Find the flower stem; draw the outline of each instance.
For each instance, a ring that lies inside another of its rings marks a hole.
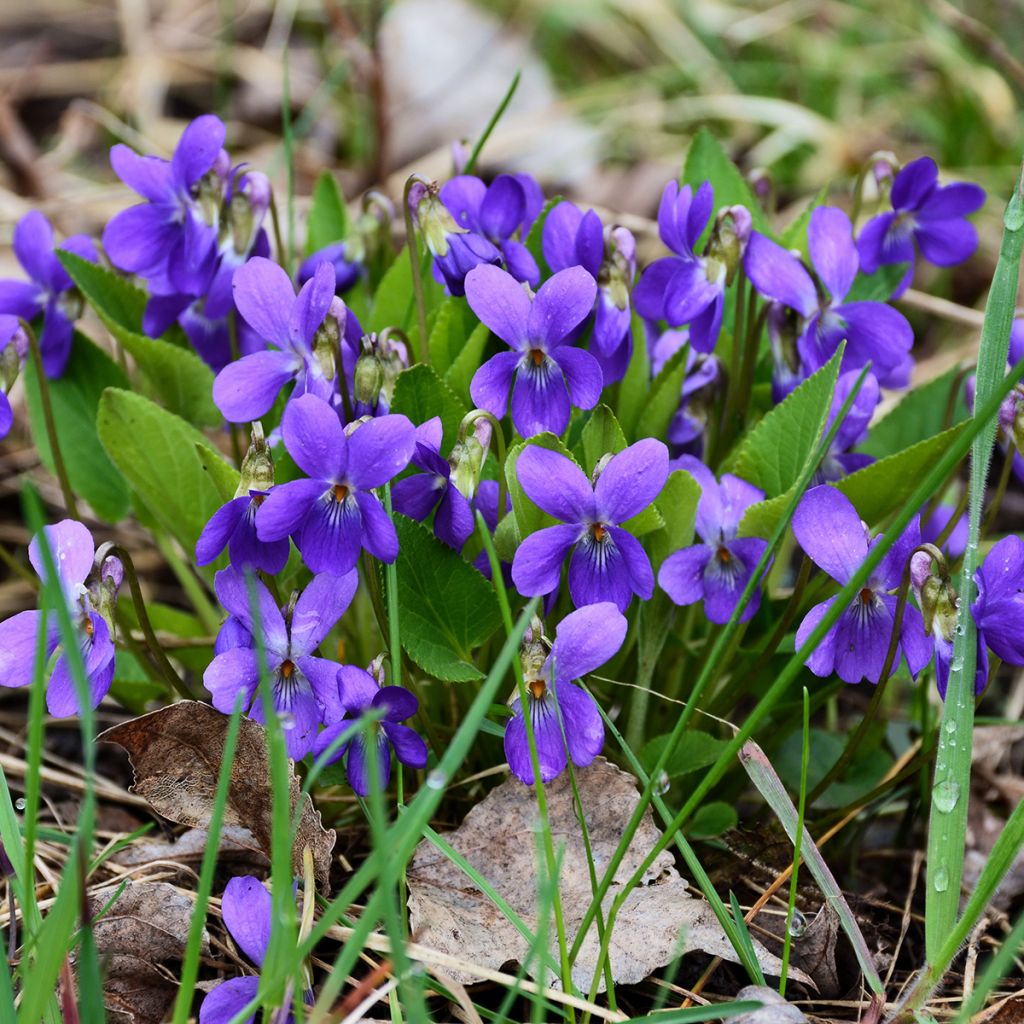
[[[39,343],[35,333],[27,322],[22,319],[21,324],[28,338],[31,356],[37,380],[48,443],[52,455],[55,471],[61,490],[66,510],[71,517],[76,520],[80,518],[75,498],[61,450],[54,417],[48,381],[43,364]]]
[[[419,337],[417,347],[417,361],[429,365],[427,322],[424,289],[414,220],[409,200],[412,186],[422,179],[417,175],[412,175],[406,182],[403,195],[403,215],[406,232],[406,243],[409,255],[416,308]]]
[[[499,422],[493,414],[481,409],[474,409],[463,418],[459,430],[459,437],[463,440],[473,424],[482,419],[490,423],[492,430],[492,440],[496,449],[495,456],[498,462],[498,485],[497,518],[499,522],[504,517],[507,493],[507,481],[505,472],[506,452],[506,445],[503,431]]]

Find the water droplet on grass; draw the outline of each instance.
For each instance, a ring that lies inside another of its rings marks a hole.
[[[951,736],[955,734],[957,730],[957,724],[955,720],[951,718],[947,718],[943,727],[947,735]]]
[[[434,769],[427,774],[426,781],[426,785],[433,790],[440,790],[444,789],[447,782],[447,778],[446,774],[438,769]]]
[[[661,771],[658,776],[655,783],[654,790],[657,795],[663,795],[669,791],[670,787],[670,780],[668,775],[665,771]]]
[[[24,811],[27,806],[27,800],[23,797],[18,799],[15,803],[15,807],[20,811]]]
[[[944,865],[940,865],[935,871],[933,875],[932,882],[933,888],[938,892],[945,892],[949,886],[949,874],[947,869]]]
[[[935,786],[933,790],[933,802],[936,808],[943,813],[950,813],[955,807],[958,801],[960,793],[960,786],[955,780],[947,778]]]
[[[793,914],[789,926],[789,933],[791,937],[795,939],[803,936],[807,929],[808,923],[802,912],[794,908]]]

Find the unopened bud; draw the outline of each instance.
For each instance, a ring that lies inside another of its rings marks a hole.
[[[953,641],[958,615],[958,600],[956,592],[948,580],[931,574],[920,589],[920,599],[926,632],[935,635],[940,635],[947,641]]]
[[[384,382],[384,367],[376,352],[372,348],[368,350],[363,351],[356,363],[354,374],[353,396],[356,402],[372,407],[376,407]]]
[[[724,208],[719,212],[706,252],[705,260],[708,279],[712,281],[713,263],[724,265],[726,285],[731,284],[740,265],[752,228],[752,219],[749,211],[744,206],[737,205]]]
[[[487,450],[473,434],[463,440],[457,441],[452,450],[449,460],[451,471],[450,480],[463,496],[470,500],[475,496]]]
[[[274,469],[271,451],[265,440],[261,421],[254,421],[251,427],[251,443],[242,461],[240,480],[235,497],[247,496],[252,491],[267,492],[274,484]]]
[[[248,172],[236,187],[232,189],[227,218],[233,248],[237,254],[249,253],[269,207],[271,195],[271,186],[267,176],[259,172]]]
[[[1,317],[5,321],[13,321],[9,326],[6,339],[0,336],[0,383],[5,391],[9,391],[13,386],[17,378],[28,347],[28,340],[22,325],[12,317]]]
[[[416,219],[417,225],[431,253],[436,256],[444,256],[448,253],[450,235],[464,233],[465,229],[459,226],[441,200],[437,185],[414,182],[409,191],[409,202]]]
[[[605,257],[599,272],[598,283],[615,307],[621,310],[627,309],[629,299],[629,291],[635,276],[636,262],[635,258],[636,250],[635,238],[629,230],[615,225],[605,231]]]
[[[379,687],[385,686],[385,663],[388,659],[387,652],[380,652],[374,658],[367,667],[368,674],[373,677]]]
[[[337,371],[337,363],[348,314],[347,308],[341,298],[335,297],[332,301],[324,320],[315,333],[312,345],[313,352],[325,381],[333,381]]]
[[[543,637],[543,622],[536,614],[532,619],[530,625],[524,634],[519,653],[522,670],[524,678],[528,680],[538,679],[549,651]]]

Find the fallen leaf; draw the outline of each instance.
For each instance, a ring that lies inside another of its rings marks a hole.
[[[738,963],[736,954],[706,901],[691,897],[668,852],[661,853],[626,899],[615,923],[609,949],[613,978],[617,984],[638,983],[685,951],[700,950]],[[426,839],[419,846],[408,871],[410,923],[417,942],[476,964],[498,969],[509,960],[523,963],[529,947],[526,939],[454,863]],[[445,837],[512,907],[532,933],[537,931],[536,795],[533,789],[510,777],[469,812],[459,828]],[[595,866],[599,874],[607,864],[639,799],[635,778],[600,758],[588,767],[575,771],[580,798],[585,814]],[[590,875],[567,772],[545,787],[550,825],[556,849],[565,845],[559,885],[568,941],[573,941],[592,898]],[[603,904],[606,910],[661,836],[648,808],[620,866]],[[600,946],[596,924],[589,929],[572,970],[573,982],[584,992],[590,988]],[[755,941],[756,954],[765,972],[778,976],[782,963]],[[475,976],[452,969],[454,979],[466,985],[476,980]],[[548,930],[553,956],[557,960],[554,924]],[[535,957],[528,967],[533,978],[542,972]],[[807,980],[801,971],[790,971],[791,977]],[[559,983],[553,975],[545,981]]]
[[[104,731],[98,738],[121,745],[129,754],[135,774],[133,790],[143,796],[159,814],[177,823],[204,829],[209,823],[230,718],[202,702],[182,701]],[[269,855],[272,829],[271,790],[265,728],[243,716],[240,725],[224,818],[225,826],[241,826],[250,830],[264,852]],[[302,850],[308,846],[313,856],[316,878],[326,890],[335,838],[335,831],[322,828],[321,818],[308,796],[302,797],[302,811],[293,847],[293,868],[296,874],[302,874]],[[293,815],[300,799],[299,784],[290,761],[290,805]]]
[[[837,945],[840,941],[841,925],[839,916],[832,904],[825,902],[800,935],[793,936],[791,961],[801,967],[812,979],[821,997],[836,997],[841,991],[836,960]]]
[[[736,1001],[757,1001],[763,1004],[760,1009],[734,1017],[733,1024],[803,1024],[808,1020],[799,1008],[789,1003],[776,991],[766,986],[748,985],[740,990],[736,996]]]
[[[111,860],[121,866],[134,867],[159,861],[186,864],[197,864],[201,861],[208,843],[208,833],[205,829],[191,828],[174,839],[159,838],[148,841],[137,840],[129,844],[112,856]],[[265,869],[269,866],[269,860],[258,842],[248,829],[238,826],[226,826],[221,831],[218,863],[232,863],[256,870]]]
[[[166,882],[129,882],[108,908],[118,889],[104,889],[89,896],[89,910],[94,919],[93,934],[104,972],[104,1001],[112,1018],[131,1024],[156,1024],[165,1019],[178,989],[173,975],[165,965],[171,962],[180,962],[185,952],[194,906],[193,899]],[[209,954],[209,938],[204,928],[201,945],[202,953]]]

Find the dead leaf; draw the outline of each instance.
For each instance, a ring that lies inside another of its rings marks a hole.
[[[840,938],[841,928],[839,915],[830,903],[825,902],[800,936],[794,938],[792,945],[792,961],[799,965],[813,980],[820,996],[825,997],[837,996],[841,991],[836,962],[836,949]]]
[[[736,955],[707,902],[691,897],[668,851],[659,854],[618,915],[609,949],[613,978],[620,984],[638,983],[684,951],[699,950],[737,962]],[[529,947],[525,938],[452,861],[425,839],[419,846],[408,871],[410,922],[418,943],[484,966],[498,969],[507,961],[523,962]],[[537,931],[536,797],[533,789],[511,777],[490,793],[446,839],[500,893],[533,933]],[[600,758],[587,768],[577,770],[577,783],[586,818],[595,865],[599,873],[608,862],[639,799],[635,778]],[[592,895],[589,871],[567,772],[546,786],[549,820],[556,848],[565,845],[560,890],[568,940],[573,941]],[[661,836],[648,809],[604,899],[606,909]],[[591,984],[600,946],[596,924],[587,933],[572,971],[574,983],[585,992]],[[766,973],[779,975],[781,962],[755,942],[758,958]],[[452,970],[452,976],[464,985],[477,980],[473,975]],[[534,957],[529,972],[536,978],[541,969]],[[548,931],[557,961],[554,925]],[[801,971],[789,974],[807,980]]]
[[[133,867],[160,861],[193,865],[201,862],[208,842],[208,832],[204,829],[189,829],[175,839],[160,838],[149,841],[135,840],[111,857],[113,862],[126,867]],[[257,870],[269,867],[269,860],[258,842],[248,829],[238,826],[225,826],[221,831],[218,864],[230,863]]]
[[[165,1018],[177,992],[174,975],[163,965],[181,961],[185,952],[195,901],[166,882],[129,882],[117,897],[115,902],[103,911],[118,889],[106,889],[89,895],[89,909],[94,918],[93,934],[104,972],[104,1000],[112,1018],[131,1024],[157,1024]],[[203,953],[209,954],[209,938],[204,928],[201,947]]]
[[[807,1018],[799,1008],[789,1003],[776,991],[766,986],[748,985],[740,990],[736,996],[736,1001],[757,1001],[763,1004],[760,1009],[733,1018],[734,1024],[805,1024]]]
[[[159,814],[177,823],[203,828],[209,824],[230,717],[199,701],[182,701],[104,731],[98,738],[121,745],[128,752],[136,776],[133,790],[143,796]],[[271,789],[264,727],[243,716],[240,725],[224,819],[226,826],[242,826],[249,829],[268,856],[271,838]],[[296,874],[302,874],[302,849],[308,846],[312,852],[317,880],[326,890],[335,840],[334,830],[325,830],[309,796],[305,796],[293,850],[293,868]],[[300,795],[299,783],[290,762],[290,805],[294,814]]]

